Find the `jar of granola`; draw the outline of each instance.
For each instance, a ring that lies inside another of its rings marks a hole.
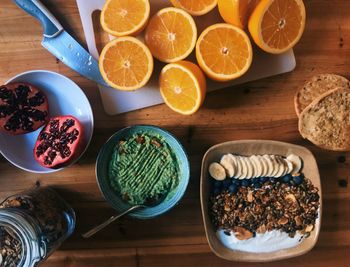
[[[75,226],[75,214],[72,208],[51,188],[39,188],[41,187],[16,195],[6,198],[0,205],[0,267],[8,267],[23,266],[27,267],[36,266],[39,262],[43,261],[54,251],[73,233]]]

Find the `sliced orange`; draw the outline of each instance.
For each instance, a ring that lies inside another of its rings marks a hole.
[[[214,9],[217,4],[218,0],[171,0],[171,3],[176,7],[181,8],[185,10],[192,15],[196,16],[200,16],[205,14],[209,12],[213,9]]]
[[[251,65],[253,55],[251,43],[246,33],[239,28],[230,24],[223,23],[219,23],[211,26],[204,30],[198,39],[196,47],[196,55],[198,63],[204,72],[212,79],[218,81],[227,81],[232,80],[241,76],[248,70]]]
[[[260,0],[218,0],[218,6],[219,12],[224,21],[231,24],[236,26],[242,29],[244,29],[247,25],[248,20],[255,7],[256,7]]]
[[[146,25],[149,18],[150,12],[150,5],[149,0],[107,0],[105,3],[101,13],[100,21],[103,29],[110,34],[118,37],[130,35],[136,35],[142,31]]]
[[[144,86],[149,80],[153,71],[153,58],[147,46],[134,37],[120,37],[113,40],[104,47],[100,55],[99,64],[100,71],[104,79],[111,87],[122,90],[135,90]]]
[[[253,12],[249,20],[248,27],[254,41],[260,48],[269,53],[278,54],[282,53],[292,48],[300,39],[303,33],[305,27],[306,13],[304,4],[302,0],[261,0]]]
[[[168,64],[162,69],[159,82],[161,94],[166,104],[173,110],[179,113],[186,115],[192,114],[198,110],[202,104],[204,100],[206,92],[206,80],[204,75],[200,68],[194,63],[187,61],[180,61],[180,62]]]
[[[169,7],[160,10],[152,17],[146,29],[145,38],[146,43],[154,56],[161,61],[168,63],[179,61],[187,57],[194,49],[197,37],[197,29],[194,20],[188,13],[183,10],[178,8]]]

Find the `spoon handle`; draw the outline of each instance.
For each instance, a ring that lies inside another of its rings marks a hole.
[[[120,214],[111,216],[109,219],[102,223],[94,227],[90,230],[82,235],[82,237],[87,238],[91,237],[92,236],[107,226],[111,223],[123,216],[134,210],[144,207],[145,206],[140,205],[136,205],[131,207]]]

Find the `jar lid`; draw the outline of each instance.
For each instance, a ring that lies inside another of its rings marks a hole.
[[[41,242],[39,232],[32,219],[24,213],[18,210],[4,208],[0,210],[0,227],[3,227],[14,234],[13,238],[18,238],[19,243],[21,246],[21,252],[22,256],[20,262],[16,265],[20,267],[25,266],[32,267],[42,259],[43,259],[46,254],[45,244]]]

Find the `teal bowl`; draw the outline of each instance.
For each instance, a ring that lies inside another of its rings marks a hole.
[[[96,167],[96,174],[97,182],[102,193],[107,202],[116,210],[120,213],[131,207],[129,203],[125,202],[112,187],[108,175],[109,162],[113,153],[115,146],[119,144],[119,141],[140,132],[144,132],[153,135],[160,135],[170,147],[176,157],[179,167],[180,176],[179,183],[174,193],[168,198],[166,198],[156,206],[140,209],[129,213],[129,216],[139,219],[147,219],[156,217],[168,211],[176,205],[184,195],[189,181],[190,173],[189,161],[186,153],[183,147],[177,139],[170,133],[158,127],[145,125],[138,125],[125,128],[117,132],[111,136],[101,149],[97,158]]]

